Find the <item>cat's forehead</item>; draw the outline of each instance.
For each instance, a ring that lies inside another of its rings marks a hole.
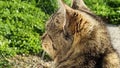
[[[63,21],[64,20],[64,16],[61,12],[57,12],[51,15],[49,21],[48,19],[47,24],[54,23],[59,23]]]
[[[50,20],[49,18],[47,22],[46,23],[46,30],[48,31],[51,30],[49,31],[53,31],[56,30],[54,31],[62,30],[63,24],[63,23],[65,19],[63,14],[59,12],[55,12],[57,13],[52,14],[50,18]]]
[[[63,19],[64,18],[64,14],[61,12],[58,11],[52,15],[51,18],[54,19]]]

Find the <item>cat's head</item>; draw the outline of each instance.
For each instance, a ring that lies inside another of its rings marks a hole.
[[[78,35],[83,28],[80,26],[84,26],[86,27],[90,25],[85,25],[87,26],[83,25],[89,22],[87,22],[87,17],[89,17],[86,12],[91,13],[84,3],[83,0],[73,0],[72,5],[72,7],[67,6],[62,0],[58,0],[60,8],[59,9],[56,13],[53,14],[47,22],[46,25],[46,29],[44,35],[42,37],[42,46],[45,51],[53,58],[55,58],[57,56],[61,57],[61,59],[63,54],[64,56],[69,49],[70,49],[74,42],[75,45],[75,43],[78,44],[76,43],[80,40],[80,36],[79,38],[80,35]],[[80,23],[82,22],[83,24]],[[60,56],[58,55],[62,55]],[[84,33],[83,34],[84,36]]]

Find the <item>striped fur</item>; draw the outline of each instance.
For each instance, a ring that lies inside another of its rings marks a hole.
[[[84,4],[83,0],[73,0],[72,8],[66,5],[62,0],[58,0],[59,2],[60,8],[57,12],[53,14],[46,24],[46,31],[42,38],[42,45],[44,50],[50,55],[54,62],[54,64],[50,67],[53,68],[120,68],[120,61],[118,55],[115,50],[112,46],[109,35],[106,28],[104,23],[100,18],[90,11],[90,9]]]

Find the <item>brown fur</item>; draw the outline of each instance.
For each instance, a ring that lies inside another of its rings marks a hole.
[[[50,67],[53,68],[120,68],[120,61],[118,55],[112,46],[111,43],[107,30],[102,20],[90,11],[86,6],[83,1],[84,0],[73,0],[72,8],[63,3],[61,0],[59,0],[60,5],[60,9],[54,14],[51,17],[48,21],[46,25],[46,31],[42,38],[42,44],[43,48],[51,57],[54,61],[54,64]]]

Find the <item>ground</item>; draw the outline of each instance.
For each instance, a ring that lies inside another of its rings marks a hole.
[[[107,27],[109,31],[111,38],[112,43],[115,49],[118,51],[119,55],[120,55],[120,25],[115,26],[117,25],[111,25],[107,24]]]
[[[9,59],[7,59],[10,63],[12,66],[12,68],[49,68],[52,62],[48,61],[50,62],[46,62],[42,60],[39,56],[35,56],[29,55],[30,56],[24,55],[16,55],[16,56]]]
[[[30,55],[28,56],[22,55],[24,56],[18,55],[15,56],[15,57],[8,59],[7,60],[12,64],[13,68],[48,68],[51,64],[53,62],[46,62],[42,60],[39,56],[34,56]],[[111,38],[112,43],[114,47],[119,53],[120,55],[120,25],[116,26],[117,25],[111,25],[107,24],[107,27],[109,31]]]

